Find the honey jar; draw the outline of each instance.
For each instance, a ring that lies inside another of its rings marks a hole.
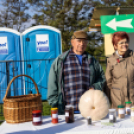
[[[129,115],[131,114],[131,108],[132,102],[129,101],[124,103],[126,103],[126,114]]]
[[[116,109],[109,109],[109,122],[111,123],[115,123],[116,121]]]
[[[92,125],[92,120],[90,116],[89,117],[88,115],[87,120],[88,125]]]
[[[66,123],[70,123],[74,122],[74,107],[71,105],[66,105],[65,110],[65,119]]]
[[[134,107],[131,107],[131,121],[133,121],[134,123]]]
[[[125,111],[124,107],[126,106],[123,105],[118,105],[118,117],[120,118],[124,118],[125,116]]]
[[[42,119],[41,110],[36,110],[32,111],[32,121],[33,125],[41,125],[42,123]]]
[[[58,123],[58,108],[51,108],[51,113],[52,123],[54,124]]]

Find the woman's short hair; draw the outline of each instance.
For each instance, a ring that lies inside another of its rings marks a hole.
[[[112,41],[113,45],[117,45],[117,43],[121,40],[126,38],[129,43],[129,37],[127,33],[125,32],[116,32],[113,34]]]

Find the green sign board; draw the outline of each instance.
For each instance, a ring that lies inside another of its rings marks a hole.
[[[128,15],[109,15],[101,16],[101,32],[104,34],[113,33],[119,31],[124,31],[129,33],[130,32],[134,32],[134,14],[128,14],[130,15],[126,14]]]

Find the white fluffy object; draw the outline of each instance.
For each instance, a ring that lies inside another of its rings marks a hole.
[[[89,90],[85,92],[81,97],[79,103],[79,109],[82,116],[86,118],[89,116],[91,117],[93,121],[101,120],[102,119],[107,116],[109,109],[109,105],[110,107],[109,101],[107,97],[102,91],[98,90]]]

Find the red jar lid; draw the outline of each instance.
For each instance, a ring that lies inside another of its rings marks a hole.
[[[34,114],[41,113],[41,110],[35,110],[31,112]]]

